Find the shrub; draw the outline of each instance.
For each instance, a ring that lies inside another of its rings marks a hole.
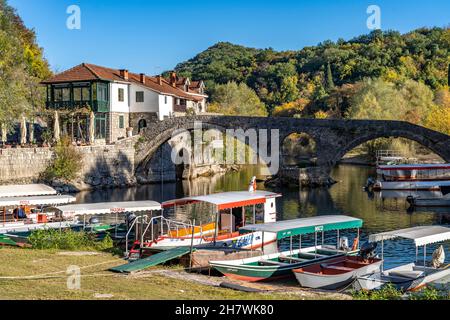
[[[69,181],[75,179],[82,166],[82,158],[80,154],[76,149],[71,143],[70,138],[66,137],[63,137],[60,142],[58,142],[55,148],[55,157],[53,161],[48,168],[44,171],[44,178],[48,180],[59,179],[63,179]]]
[[[83,232],[78,232],[71,230],[47,229],[49,230],[37,230],[32,232],[28,239],[33,248],[41,250],[48,249],[73,250],[106,250],[113,247],[113,241],[108,234],[102,241],[96,241],[94,234]]]
[[[352,291],[351,293],[353,298],[357,300],[399,300],[403,299],[410,300],[449,300],[450,298],[448,290],[442,289],[442,290],[432,286],[428,286],[421,290],[416,292],[412,292],[405,294],[395,288],[392,284],[389,284],[379,290],[367,291]]]

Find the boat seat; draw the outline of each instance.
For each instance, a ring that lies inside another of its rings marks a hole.
[[[351,271],[355,270],[354,269],[346,267],[334,265],[325,264],[321,264],[321,268],[326,269],[330,269],[348,272]]]
[[[304,262],[309,260],[307,259],[296,258],[294,257],[280,256],[279,259],[282,260],[290,261],[299,262]]]
[[[301,252],[297,254],[300,256],[304,256],[313,258],[317,257],[320,258],[324,257],[328,257],[330,256],[319,254],[318,252],[317,254],[313,253]]]
[[[387,274],[390,276],[405,278],[410,279],[416,279],[422,276],[425,273],[422,271],[392,271]]]
[[[265,266],[263,265],[268,266],[286,266],[290,265],[288,263],[284,263],[270,260],[261,260],[257,262],[260,263],[258,264]]]

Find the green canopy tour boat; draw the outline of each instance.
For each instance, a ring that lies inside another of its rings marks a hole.
[[[276,235],[277,243],[281,240],[289,238],[289,250],[266,255],[264,253],[264,246],[261,251],[263,255],[245,259],[226,261],[210,261],[209,264],[224,275],[231,278],[253,282],[257,281],[270,280],[294,275],[291,270],[322,261],[326,261],[341,256],[358,254],[359,248],[359,230],[362,226],[363,220],[347,216],[338,215],[322,216],[298,219],[262,224],[247,225],[239,230],[241,233],[256,232],[262,232],[262,236],[267,233]],[[348,248],[348,239],[345,237],[340,238],[340,230],[357,229],[357,235],[354,240],[352,248]],[[337,245],[325,245],[325,232],[337,231]],[[314,245],[308,247],[302,248],[302,236],[314,235]],[[298,249],[293,249],[293,238],[298,239]],[[321,245],[318,244],[318,235],[321,234]]]

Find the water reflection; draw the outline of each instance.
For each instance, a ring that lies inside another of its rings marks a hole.
[[[397,192],[367,193],[363,188],[368,177],[375,175],[375,168],[343,165],[333,169],[332,177],[339,182],[330,188],[323,188],[308,190],[301,190],[282,188],[269,189],[271,191],[283,193],[283,197],[278,199],[277,204],[278,219],[283,220],[320,215],[339,214],[345,214],[363,219],[362,240],[366,239],[369,234],[420,225],[448,224],[450,220],[450,208],[430,209],[421,209],[420,211],[408,212],[406,198],[410,193]],[[209,194],[215,192],[238,190],[246,190],[251,177],[255,175],[259,177],[263,176],[267,170],[259,167],[250,167],[245,170],[218,175],[211,178],[201,178],[194,181],[185,181],[177,183],[167,183],[163,185],[151,185],[125,189],[105,190],[80,193],[78,197],[78,202],[125,201],[132,200],[147,200],[164,201],[185,196]],[[396,264],[402,262],[413,261],[415,257],[415,248],[411,241],[398,240],[386,242],[385,255],[388,260],[387,267],[391,262],[389,258],[395,258]],[[181,213],[178,217],[192,219],[206,223],[212,210],[207,206],[200,206]],[[435,246],[429,246],[427,251],[431,253]],[[258,183],[259,189],[264,189],[263,183]],[[447,242],[445,251],[449,254],[449,247]],[[352,239],[354,235],[350,234],[348,238]]]

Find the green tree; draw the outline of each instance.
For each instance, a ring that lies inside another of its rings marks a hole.
[[[255,92],[244,83],[238,84],[235,82],[230,82],[223,85],[218,85],[215,89],[214,95],[212,97],[212,102],[209,108],[209,112],[216,112],[228,115],[236,115],[259,116],[266,116],[267,112],[265,107],[258,97]]]

